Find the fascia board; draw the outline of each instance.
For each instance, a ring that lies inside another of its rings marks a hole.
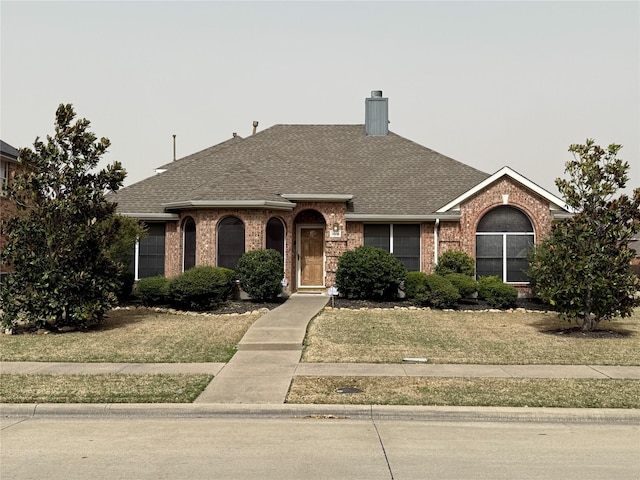
[[[179,220],[179,214],[169,213],[144,213],[126,212],[124,213],[118,213],[122,216],[136,218],[143,221],[151,221],[174,220]]]
[[[438,220],[445,221],[459,221],[461,216],[459,213],[432,214],[420,215],[395,215],[373,214],[367,214],[347,213],[345,217],[347,221],[379,222],[422,222],[426,222]]]
[[[186,201],[167,203],[161,205],[168,210],[193,209],[220,208],[254,208],[263,209],[286,210],[293,210],[295,204],[288,202],[283,202],[260,200],[245,200],[231,201],[225,200],[221,201],[199,200],[194,200],[190,201]]]
[[[280,196],[288,200],[297,201],[316,201],[333,202],[337,202],[348,201],[353,199],[353,195],[347,194],[281,194]]]

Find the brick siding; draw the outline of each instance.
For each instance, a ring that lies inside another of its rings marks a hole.
[[[165,274],[170,278],[182,273],[182,240],[184,220],[189,216],[196,222],[196,265],[216,265],[216,233],[219,222],[227,216],[235,216],[243,222],[245,227],[245,251],[266,248],[266,224],[273,216],[281,220],[285,227],[285,275],[290,291],[295,291],[297,283],[297,251],[296,238],[298,225],[322,225],[325,229],[325,286],[334,285],[338,259],[345,251],[354,249],[364,243],[364,222],[345,222],[346,204],[338,202],[299,202],[293,211],[236,209],[202,210],[186,210],[181,213],[179,221],[167,222],[166,241]],[[495,207],[506,204],[522,210],[531,220],[537,243],[550,231],[552,219],[548,201],[509,178],[503,178],[465,201],[460,207],[461,221],[440,221],[438,228],[438,255],[448,250],[462,250],[475,258],[475,237],[477,224],[484,214]],[[435,222],[421,222],[421,270],[431,274],[435,266],[434,236]],[[341,230],[341,237],[331,237],[331,226],[337,222]]]

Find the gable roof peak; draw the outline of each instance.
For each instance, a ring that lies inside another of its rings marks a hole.
[[[500,179],[506,176],[519,183],[548,201],[553,205],[568,212],[574,211],[568,206],[564,200],[558,197],[517,172],[508,166],[504,166],[493,174],[470,189],[458,197],[454,199],[436,211],[443,213],[459,207],[461,203],[495,182]]]

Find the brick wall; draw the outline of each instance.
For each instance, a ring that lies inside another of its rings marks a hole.
[[[325,286],[334,285],[338,259],[347,250],[352,250],[364,243],[363,222],[345,222],[346,205],[339,202],[300,202],[293,211],[233,209],[182,211],[180,221],[167,223],[165,274],[171,278],[182,272],[182,228],[185,217],[192,217],[196,224],[196,265],[216,265],[216,233],[218,222],[228,216],[235,216],[245,224],[245,251],[266,248],[266,224],[273,217],[279,218],[285,225],[285,275],[291,291],[295,291],[297,283],[297,226],[302,225],[322,225],[325,229]],[[438,255],[452,249],[463,250],[475,258],[475,234],[477,225],[481,217],[494,207],[506,204],[519,208],[532,220],[537,243],[550,231],[552,217],[547,201],[509,178],[503,178],[464,202],[460,207],[461,221],[440,221],[438,228]],[[432,274],[434,267],[434,239],[435,221],[421,223],[421,270]],[[341,237],[331,237],[331,228],[335,222],[340,226]]]
[[[188,217],[193,218],[196,224],[196,265],[216,265],[216,235],[218,223],[227,216],[234,216],[241,220],[245,227],[245,251],[266,248],[266,224],[274,216],[282,221],[285,228],[285,277],[291,289],[295,290],[296,281],[297,255],[296,235],[298,225],[320,225],[325,227],[325,266],[326,272],[325,285],[333,285],[338,259],[347,247],[347,234],[345,230],[345,217],[346,207],[344,203],[322,202],[300,202],[293,211],[236,209],[200,210],[186,210],[181,213],[179,221],[166,223],[165,275],[169,277],[177,276],[182,272],[183,244],[183,230],[184,220]],[[341,238],[330,237],[331,225],[338,223],[342,233]]]

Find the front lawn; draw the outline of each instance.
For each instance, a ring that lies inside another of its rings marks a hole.
[[[559,320],[555,313],[504,312],[475,312],[391,309],[351,310],[343,309],[326,309],[310,323],[305,343],[303,362],[352,363],[398,363],[407,357],[424,357],[431,363],[449,364],[515,364],[640,365],[640,309],[636,309],[632,317],[603,322],[597,335],[568,334],[565,330],[573,325]]]
[[[52,333],[44,335],[31,334],[11,335],[0,335],[0,361],[7,361],[153,363],[158,362],[179,363],[226,362],[235,354],[235,347],[251,324],[260,317],[262,313],[252,313],[240,315],[176,315],[156,312],[148,309],[112,310],[100,325],[86,330],[59,334]]]

